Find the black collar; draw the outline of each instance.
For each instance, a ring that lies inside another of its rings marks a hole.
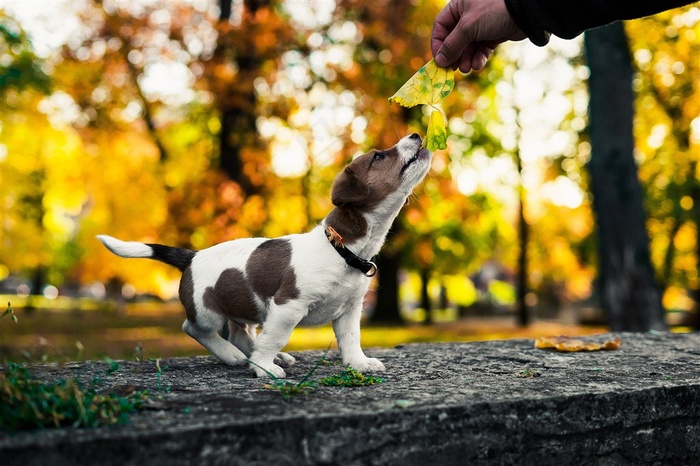
[[[334,248],[344,259],[348,265],[361,271],[366,277],[372,277],[377,274],[378,269],[375,263],[369,260],[362,259],[346,248],[343,238],[336,230],[329,226],[325,227],[325,233],[329,241]]]

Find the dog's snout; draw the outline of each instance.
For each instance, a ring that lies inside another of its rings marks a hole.
[[[420,135],[416,133],[414,133],[409,136],[410,139],[420,139]]]

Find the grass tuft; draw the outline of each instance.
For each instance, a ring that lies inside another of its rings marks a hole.
[[[99,393],[100,377],[95,378],[86,387],[73,377],[49,383],[35,379],[27,368],[19,364],[9,362],[4,373],[0,374],[0,430],[12,432],[23,430],[32,430],[41,428],[70,426],[77,427],[94,427],[100,425],[124,424],[128,419],[128,415],[141,406],[147,395],[146,391],[134,392],[127,396],[121,396],[111,393]],[[110,366],[105,373],[108,375],[118,370],[118,365],[112,361],[108,361]]]
[[[147,391],[135,391],[125,397],[113,393],[104,393],[100,391],[101,377],[96,377],[86,386],[74,377],[59,380],[55,382],[44,382],[35,378],[26,366],[17,363],[9,362],[0,374],[0,431],[12,432],[45,428],[70,426],[77,427],[92,427],[125,423],[131,413],[140,407],[147,397]],[[108,366],[104,375],[109,376],[119,370],[119,364],[106,357]],[[6,310],[0,315],[0,319],[9,316],[16,323],[17,318],[9,301]],[[82,343],[76,342],[79,351],[82,351]]]
[[[341,372],[341,373],[321,379],[319,383],[325,386],[332,386],[353,387],[366,386],[384,383],[385,379],[364,374],[349,366]]]
[[[355,387],[372,385],[385,382],[385,379],[380,378],[363,374],[349,366],[340,373],[332,376],[323,378],[318,381],[310,379],[320,366],[337,365],[337,362],[331,362],[326,359],[328,348],[323,355],[306,375],[300,381],[296,383],[279,379],[271,373],[253,362],[249,360],[248,362],[264,370],[272,380],[272,382],[263,386],[266,388],[276,390],[282,393],[285,400],[289,400],[292,396],[299,395],[307,395],[313,392],[317,389],[318,384],[329,386]]]
[[[312,376],[321,365],[326,361],[327,349],[319,360],[304,377],[300,381],[296,383],[280,379],[273,374],[252,361],[247,359],[247,361],[263,370],[272,380],[272,383],[266,384],[263,386],[266,388],[276,390],[280,392],[285,400],[289,400],[292,396],[309,394],[313,392],[317,389],[317,382],[311,379]]]

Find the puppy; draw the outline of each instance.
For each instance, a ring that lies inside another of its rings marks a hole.
[[[423,179],[430,167],[431,153],[421,148],[422,140],[418,134],[403,137],[392,149],[373,150],[356,158],[337,176],[332,187],[332,201],[335,207],[321,223],[308,233],[289,235],[274,239],[254,238],[232,240],[198,251],[153,244],[122,241],[104,234],[97,237],[110,251],[119,256],[149,258],[175,266],[183,271],[178,294],[187,314],[182,330],[199,342],[222,362],[233,366],[252,361],[251,370],[259,377],[271,374],[279,378],[285,377],[285,369],[295,362],[293,357],[281,351],[295,326],[332,323],[343,363],[361,371],[384,371],[384,366],[379,360],[365,356],[360,345],[360,323],[364,296],[377,269],[370,259],[378,254],[392,223],[414,188]],[[230,325],[229,340],[225,340],[217,332],[226,321]],[[263,325],[258,336],[257,325]]]

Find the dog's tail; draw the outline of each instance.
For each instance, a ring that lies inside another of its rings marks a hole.
[[[188,249],[173,247],[157,244],[149,244],[138,242],[128,241],[123,241],[107,235],[98,235],[97,238],[103,245],[113,253],[119,256],[127,258],[148,258],[160,261],[176,267],[182,271],[189,266],[196,252]]]

